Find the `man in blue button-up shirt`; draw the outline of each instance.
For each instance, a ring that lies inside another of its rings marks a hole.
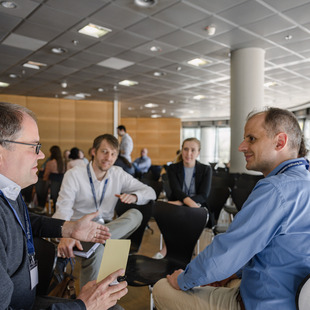
[[[310,271],[310,176],[308,169],[308,163],[304,158],[306,151],[301,131],[297,120],[291,112],[275,108],[270,108],[265,111],[250,115],[245,126],[243,142],[239,145],[239,151],[244,153],[247,169],[262,172],[265,178],[259,181],[230,226],[226,233],[216,236],[211,244],[192,261],[187,266],[185,270],[179,270],[159,281],[155,286],[153,292],[157,310],[168,309],[209,309],[254,310],[295,309],[295,295],[299,284]],[[241,277],[240,288],[229,288],[220,286],[229,278],[237,277]]]

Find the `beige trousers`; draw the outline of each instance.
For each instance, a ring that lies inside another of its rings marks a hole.
[[[153,289],[153,298],[157,310],[241,310],[240,304],[236,300],[239,290],[239,286],[233,288],[225,287],[213,287],[209,286],[201,287],[196,287],[188,291],[176,290],[168,283],[167,279],[160,279],[155,285]]]

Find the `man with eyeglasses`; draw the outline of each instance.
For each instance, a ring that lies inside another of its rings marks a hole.
[[[39,136],[37,124],[34,114],[26,108],[18,105],[0,102],[0,280],[0,297],[1,309],[33,309],[35,304],[36,309],[106,309],[115,305],[118,300],[127,293],[126,282],[122,282],[115,286],[108,285],[125,271],[118,270],[100,282],[93,281],[84,286],[76,300],[67,300],[49,297],[36,299],[36,286],[38,282],[38,271],[33,240],[33,236],[46,237],[68,237],[84,241],[104,243],[110,236],[108,228],[93,221],[98,212],[84,217],[77,221],[73,222],[45,217],[29,213],[20,193],[23,188],[37,182],[37,161],[44,158],[44,154],[40,150]],[[116,305],[114,309],[121,308]]]
[[[114,214],[116,205],[119,199],[124,203],[129,204],[146,205],[150,200],[155,200],[156,196],[155,191],[150,187],[142,183],[127,173],[120,167],[114,165],[119,152],[119,144],[117,139],[111,134],[103,134],[94,139],[92,150],[91,149],[92,161],[85,167],[75,167],[67,171],[65,174],[56,204],[56,211],[53,217],[68,220],[77,220],[82,216],[98,210],[100,211],[100,217],[98,221],[104,222],[110,231],[112,239],[123,239],[128,237],[140,226],[142,219],[142,213],[135,208],[131,208],[119,217],[114,220]],[[81,258],[81,263],[80,284],[83,285],[89,281],[97,278],[101,262],[104,247],[101,244],[96,250],[94,254],[88,258]],[[81,248],[79,241],[68,238],[62,238],[58,246],[58,251],[65,257],[74,257],[73,250],[74,246]]]

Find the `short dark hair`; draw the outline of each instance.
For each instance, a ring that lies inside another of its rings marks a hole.
[[[70,153],[69,158],[75,160],[75,159],[79,159],[79,149],[77,147],[73,147],[70,151]]]
[[[123,125],[119,125],[117,128],[117,129],[122,130],[124,130],[126,133],[126,127]]]
[[[37,122],[35,114],[31,111],[25,107],[20,105],[3,102],[0,102],[0,144],[4,147],[10,147],[2,140],[15,140],[17,136],[21,129],[21,125],[25,114],[27,114]]]
[[[265,113],[265,118],[264,125],[268,135],[272,137],[281,132],[285,132],[289,137],[288,142],[288,146],[293,150],[298,150],[298,157],[304,157],[309,152],[306,148],[303,134],[297,119],[295,115],[291,112],[287,110],[273,107],[268,107],[262,112],[258,112],[254,113],[252,112],[248,115],[247,120],[249,120],[256,115],[263,113]]]
[[[100,146],[102,141],[105,140],[106,140],[109,145],[116,150],[119,151],[119,143],[117,138],[110,134],[104,134],[95,138],[94,140],[92,149],[98,150]]]

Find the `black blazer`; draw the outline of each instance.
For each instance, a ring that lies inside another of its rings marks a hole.
[[[209,165],[205,165],[197,161],[196,160],[195,169],[196,167],[195,179],[195,183],[196,195],[190,198],[194,200],[196,203],[200,203],[202,205],[206,205],[207,199],[210,192],[212,179],[212,170]],[[182,202],[188,195],[182,191],[184,179],[183,161],[180,162],[169,166],[168,165],[167,172],[170,186],[171,190],[171,197],[169,197],[169,200],[178,200]]]

